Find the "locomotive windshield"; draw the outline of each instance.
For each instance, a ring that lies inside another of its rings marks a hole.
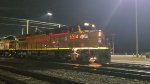
[[[85,22],[86,23],[79,24],[78,27],[77,27],[79,32],[92,32],[96,30],[96,28],[94,24],[89,23]]]
[[[74,26],[71,28],[70,27],[70,32],[81,32],[79,31],[90,32],[97,30],[96,29],[95,25],[90,23],[85,22],[85,23],[78,24]]]
[[[82,31],[83,30],[96,30],[96,28],[94,24],[89,23],[85,22],[85,23],[79,25]]]

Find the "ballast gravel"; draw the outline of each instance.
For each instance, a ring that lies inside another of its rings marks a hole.
[[[81,72],[69,70],[61,69],[49,69],[45,70],[35,70],[31,71],[34,72],[42,74],[56,77],[69,80],[79,82],[85,84],[150,84],[150,82],[146,81],[142,81],[134,79],[129,79],[118,77],[103,75],[91,73],[85,72]]]

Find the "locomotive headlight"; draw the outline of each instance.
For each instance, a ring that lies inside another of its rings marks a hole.
[[[89,26],[90,24],[86,22],[85,24],[84,22],[84,26]]]
[[[91,57],[90,60],[96,60],[98,58],[94,57]]]
[[[90,60],[93,60],[93,57],[91,57]]]
[[[90,57],[89,62],[94,63],[95,62],[97,58],[95,57]]]
[[[92,24],[92,27],[95,28],[95,26],[96,25]]]

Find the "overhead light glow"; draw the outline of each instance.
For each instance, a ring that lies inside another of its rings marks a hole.
[[[50,16],[54,15],[53,14],[49,12],[47,14]]]

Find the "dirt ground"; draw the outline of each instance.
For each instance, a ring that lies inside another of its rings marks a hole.
[[[150,58],[146,58],[145,56],[139,55],[139,57],[137,57],[134,55],[112,55],[111,58],[111,62],[125,63],[129,63],[138,64],[149,64],[150,66]]]

